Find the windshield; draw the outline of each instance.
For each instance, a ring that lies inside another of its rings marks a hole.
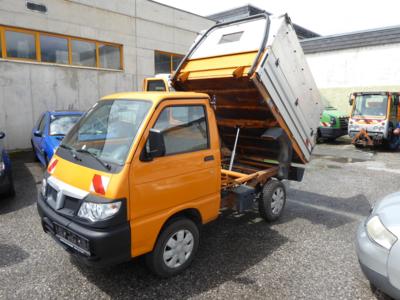
[[[359,117],[370,116],[381,117],[385,118],[387,113],[387,109],[388,97],[387,95],[375,94],[369,94],[367,95],[357,95],[355,102],[355,106],[353,114],[354,117]]]
[[[123,165],[142,122],[151,106],[151,102],[139,100],[105,100],[97,103],[92,108],[70,132],[65,138],[62,143],[63,147],[84,152],[88,152],[97,158],[103,161],[120,165]]]
[[[52,115],[50,118],[50,124],[49,135],[52,136],[58,136],[58,135],[62,136],[66,135],[71,128],[76,124],[81,116],[79,115]]]

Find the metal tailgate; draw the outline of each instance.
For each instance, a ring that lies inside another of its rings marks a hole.
[[[294,29],[288,17],[271,20],[271,28],[267,44],[267,50],[259,65],[256,70],[257,75],[253,79],[258,87],[263,89],[270,97],[272,101],[267,102],[276,118],[284,121],[286,125],[287,133],[294,138],[301,150],[306,160],[310,159],[311,153],[316,141],[316,136],[322,109],[319,92],[315,83]]]

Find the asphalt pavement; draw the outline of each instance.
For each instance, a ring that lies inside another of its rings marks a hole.
[[[317,145],[312,161],[307,167],[303,182],[288,182],[288,199],[283,218],[278,222],[269,224],[260,219],[256,213],[240,215],[225,213],[216,221],[203,228],[198,255],[190,268],[182,274],[170,279],[159,279],[149,272],[140,258],[128,263],[104,269],[96,269],[81,265],[42,231],[36,208],[36,196],[39,189],[43,170],[29,152],[15,154],[12,158],[17,195],[14,199],[0,199],[0,299],[107,299],[114,298],[129,299],[300,299],[376,299],[385,298],[378,292],[372,292],[358,265],[354,243],[356,229],[360,221],[368,215],[371,204],[388,194],[400,190],[400,153],[356,149],[345,141],[333,143]]]

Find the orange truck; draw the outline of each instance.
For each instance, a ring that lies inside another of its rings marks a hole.
[[[87,112],[63,140],[46,171],[37,205],[44,231],[50,234],[62,247],[88,264],[100,266],[119,263],[144,255],[151,270],[159,276],[166,277],[177,274],[190,265],[198,249],[201,226],[218,218],[221,209],[232,209],[242,214],[257,207],[261,216],[268,221],[275,221],[282,215],[286,201],[286,191],[282,180],[301,180],[315,143],[322,108],[318,92],[289,18],[285,16],[274,20],[264,14],[237,21],[215,25],[197,40],[172,77],[171,84],[179,92],[136,92],[113,94],[101,99]]]
[[[393,130],[396,128],[400,119],[399,100],[399,93],[395,92],[385,92],[355,92],[350,95],[349,103],[352,107],[351,112],[348,129],[348,135],[352,138],[352,142],[356,147],[360,147],[381,145],[390,146],[392,139]]]

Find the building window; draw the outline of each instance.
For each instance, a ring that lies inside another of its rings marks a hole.
[[[28,59],[35,60],[37,59],[36,55],[35,36],[33,33],[28,33],[13,31],[6,30],[5,34],[6,40],[6,49],[7,57],[13,58],[24,59]]]
[[[92,42],[88,42],[79,40],[71,40],[72,56],[72,64],[77,65],[92,67],[96,67],[96,44]]]
[[[0,26],[0,58],[9,59],[20,59],[33,60],[45,63],[52,63],[110,69],[119,70],[123,70],[123,60],[122,56],[123,50],[122,45],[66,36],[61,35],[11,27]]]
[[[98,44],[100,63],[100,67],[104,68],[113,69],[120,69],[121,67],[120,62],[121,64],[120,48],[115,46],[102,44]]]
[[[183,58],[185,56],[177,54],[155,51],[155,74],[160,74],[165,73],[169,74],[176,70],[180,62]]]
[[[41,62],[57,63],[64,64],[68,64],[69,60],[68,53],[68,40],[65,38],[56,37],[42,34],[40,35],[41,55]]]

